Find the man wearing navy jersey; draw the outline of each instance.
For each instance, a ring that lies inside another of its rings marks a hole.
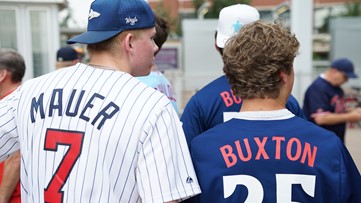
[[[258,21],[241,27],[240,33],[230,39],[224,50],[223,59],[225,65],[224,70],[234,94],[242,98],[243,102],[240,112],[224,123],[218,125],[193,139],[191,145],[192,158],[201,187],[202,192],[194,201],[204,203],[212,202],[223,203],[256,202],[272,203],[277,202],[361,202],[361,176],[345,146],[335,134],[301,118],[297,117],[285,108],[287,100],[293,88],[294,76],[293,62],[298,52],[299,43],[295,36],[280,25]]]
[[[225,112],[237,112],[241,109],[242,102],[241,98],[233,94],[227,79],[224,75],[208,84],[194,95],[190,99],[185,108],[181,117],[181,121],[183,122],[183,127],[187,140],[188,145],[190,145],[192,139],[207,130],[223,122]],[[237,4],[223,8],[220,12],[217,27],[215,46],[221,55],[228,39],[237,33],[241,27],[249,23],[259,20],[260,16],[258,11],[253,7],[243,4]],[[288,109],[297,116],[304,117],[303,113],[296,99],[291,94],[286,105],[287,109]]]
[[[333,131],[344,142],[346,129],[346,122],[353,122],[361,120],[361,108],[350,109],[346,109],[345,105],[343,89],[341,87],[348,79],[357,78],[357,76],[354,72],[354,65],[348,58],[340,58],[333,61],[329,69],[328,69],[323,73],[310,85],[306,91],[304,101],[303,110],[308,120],[317,124],[324,128]]]

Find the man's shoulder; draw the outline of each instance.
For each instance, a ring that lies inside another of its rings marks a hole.
[[[194,96],[198,96],[202,97],[206,95],[210,97],[218,97],[220,93],[226,90],[230,90],[230,86],[225,76],[223,75],[209,83],[196,92]]]

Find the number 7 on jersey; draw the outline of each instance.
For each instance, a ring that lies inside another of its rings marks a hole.
[[[56,152],[59,145],[65,145],[69,147],[55,172],[52,177],[46,189],[44,189],[44,202],[60,203],[63,202],[63,192],[61,190],[68,178],[70,173],[76,162],[81,155],[84,135],[84,132],[70,131],[61,130],[55,129],[47,129],[44,146],[44,150],[52,151]]]

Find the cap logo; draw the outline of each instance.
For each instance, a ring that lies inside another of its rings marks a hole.
[[[242,26],[243,26],[238,19],[232,26],[234,33],[238,33]]]
[[[101,14],[95,11],[94,11],[91,9],[88,15],[88,20],[90,20],[94,18],[99,17]]]
[[[138,22],[138,20],[135,16],[134,18],[128,17],[129,18],[125,18],[126,24],[135,25],[136,22]]]

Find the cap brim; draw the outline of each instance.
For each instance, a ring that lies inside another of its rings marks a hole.
[[[358,76],[354,73],[348,73],[346,74],[348,78],[358,78]]]
[[[88,31],[76,36],[72,38],[67,41],[67,44],[81,43],[82,44],[92,44],[104,41],[114,36],[122,31],[123,30],[117,30],[115,31]]]
[[[217,32],[216,43],[216,45],[220,48],[224,48],[226,44],[226,43],[230,37],[227,35],[225,35],[221,33]]]

